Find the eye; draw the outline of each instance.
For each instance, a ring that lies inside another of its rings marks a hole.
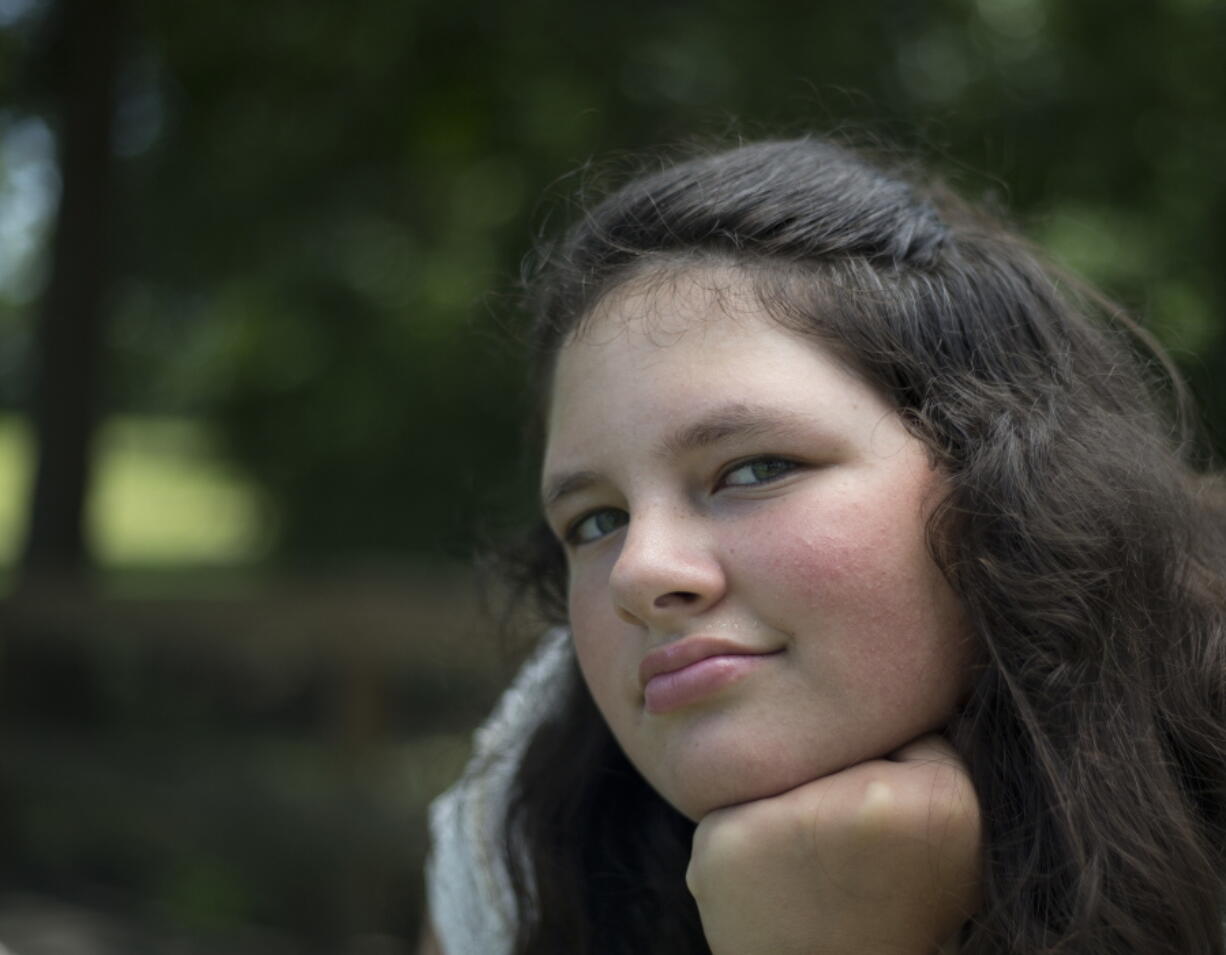
[[[719,483],[721,487],[749,487],[769,483],[797,469],[800,465],[796,462],[783,458],[764,456],[740,463],[723,475]]]
[[[576,520],[567,530],[565,536],[566,542],[573,545],[579,545],[595,541],[619,529],[628,522],[628,515],[623,511],[612,508],[604,508],[590,512]]]

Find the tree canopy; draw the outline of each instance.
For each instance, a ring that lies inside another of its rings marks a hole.
[[[969,192],[1007,208],[1041,244],[1125,303],[1172,349],[1194,383],[1219,446],[1226,442],[1226,356],[1221,319],[1226,291],[1226,76],[1220,68],[1226,8],[1208,0],[1147,0],[1124,8],[1104,0],[953,0],[867,4],[646,2],[406,4],[397,0],[131,3],[113,6],[121,41],[113,120],[113,217],[100,409],[175,411],[205,416],[279,507],[282,556],[466,551],[478,523],[523,488],[528,472],[519,449],[524,388],[512,349],[518,264],[538,234],[556,229],[574,211],[566,197],[604,161],[684,141],[839,130],[911,151]],[[11,173],[33,122],[64,135],[48,26],[80,4],[70,0],[11,0],[0,6],[0,163]],[[45,254],[41,272],[2,285],[1,395],[11,405],[25,400],[39,274],[54,274]]]

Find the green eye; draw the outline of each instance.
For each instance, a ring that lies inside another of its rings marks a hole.
[[[572,525],[566,536],[569,543],[580,544],[592,542],[618,530],[628,522],[628,515],[621,511],[610,507],[592,512],[581,518]]]
[[[721,483],[725,486],[744,487],[768,483],[794,470],[798,465],[794,462],[785,459],[772,457],[761,457],[739,465],[725,474]]]

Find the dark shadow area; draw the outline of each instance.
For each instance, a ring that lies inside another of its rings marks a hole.
[[[5,642],[0,677],[0,835],[6,848],[0,904],[0,938],[19,952],[49,951],[23,939],[49,920],[92,939],[82,951],[299,952],[399,952],[416,936],[425,843],[424,806],[463,766],[470,728],[484,715],[511,663],[474,612],[476,594],[464,576],[419,574],[370,579],[290,581],[261,594],[230,600],[85,599],[8,602],[0,613]]]

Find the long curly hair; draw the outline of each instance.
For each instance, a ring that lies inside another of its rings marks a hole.
[[[1226,513],[1218,483],[1197,470],[1195,432],[1180,381],[1160,349],[1111,302],[1053,266],[1008,228],[933,183],[921,183],[820,138],[747,145],[678,162],[634,179],[585,212],[562,239],[545,249],[528,278],[534,320],[532,342],[545,405],[554,357],[603,297],[637,275],[714,264],[731,267],[753,287],[764,309],[783,326],[833,349],[886,396],[947,477],[948,493],[928,525],[930,549],[960,599],[983,653],[972,691],[949,734],[967,762],[981,803],[985,836],[982,909],[962,933],[962,954],[1224,955],[1223,888],[1226,848]],[[536,731],[520,767],[506,820],[506,859],[519,902],[517,953],[696,953],[709,951],[684,882],[692,825],[660,798],[622,756],[576,672],[570,672],[565,706]],[[565,622],[566,567],[560,548],[542,524],[518,551],[516,573],[549,619]]]

